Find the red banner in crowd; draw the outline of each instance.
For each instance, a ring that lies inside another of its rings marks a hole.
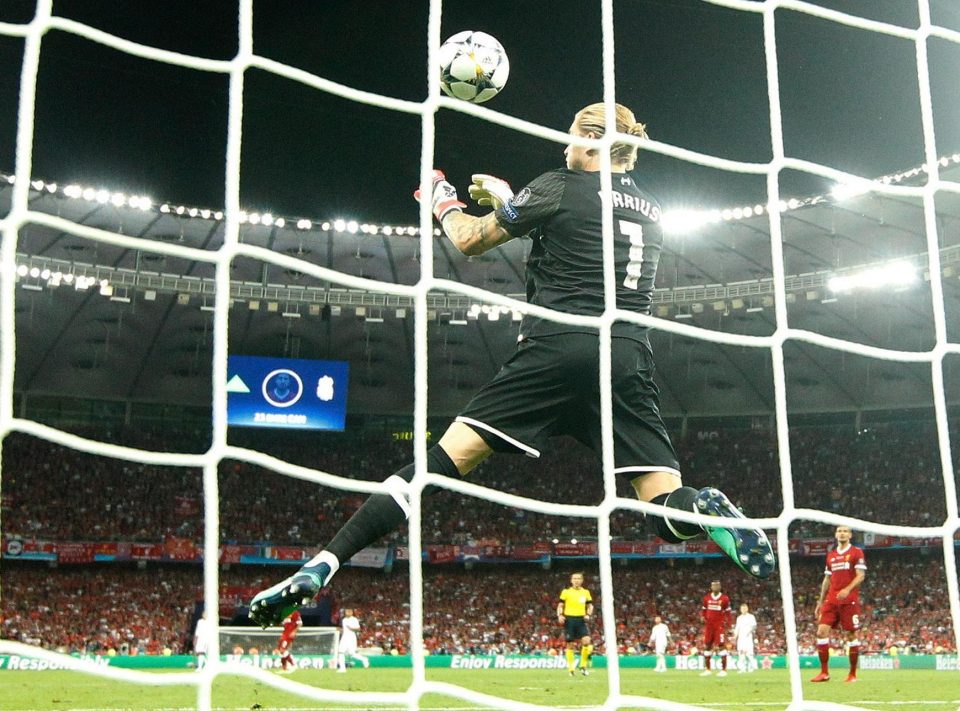
[[[427,552],[429,562],[433,564],[441,564],[454,562],[457,558],[454,546],[429,546]]]
[[[186,561],[199,559],[198,549],[195,543],[191,539],[169,536],[164,539],[163,548],[166,558],[173,560]]]
[[[240,563],[242,552],[242,548],[239,546],[226,545],[221,548],[220,553],[220,557],[219,559],[221,564],[231,564]]]
[[[833,539],[809,539],[803,541],[801,548],[801,554],[805,556],[825,556],[834,543]]]
[[[161,560],[164,556],[164,548],[162,544],[156,543],[131,543],[131,558],[135,560]]]
[[[513,546],[510,558],[516,560],[539,560],[547,553],[542,552],[535,546]]]
[[[200,560],[202,553],[200,546],[192,540],[179,537],[168,537],[162,543],[116,542],[59,542],[30,539],[6,534],[0,552],[5,559],[26,558],[56,559],[65,563],[91,563],[99,556],[101,560],[188,561]],[[529,545],[503,545],[492,543],[468,546],[446,545],[429,545],[424,547],[426,561],[433,563],[461,562],[465,560],[482,561],[536,561],[548,556],[596,558],[598,547],[595,541],[555,543],[542,541]],[[717,554],[720,550],[712,541],[703,540],[672,544],[650,540],[646,541],[611,541],[611,551],[614,556],[666,557]],[[316,552],[313,548],[290,546],[224,545],[220,550],[219,560],[223,563],[239,564],[244,557],[293,562],[308,560]],[[868,536],[863,534],[864,545],[869,549],[900,547],[913,548],[943,546],[940,538],[905,538],[876,534]],[[822,557],[834,546],[833,538],[790,539],[789,554],[809,557]],[[390,558],[391,549],[387,547],[369,547],[350,560],[352,565],[382,569]],[[393,548],[394,559],[402,561],[410,560],[407,546],[399,545]]]
[[[93,562],[94,556],[95,544],[76,542],[61,542],[57,544],[57,558],[58,562],[66,564],[83,564]]]
[[[637,555],[652,556],[657,554],[658,550],[658,544],[654,541],[611,541],[611,551],[613,555]]]
[[[597,557],[597,544],[594,542],[578,542],[576,543],[558,543],[554,544],[554,555],[564,557]]]

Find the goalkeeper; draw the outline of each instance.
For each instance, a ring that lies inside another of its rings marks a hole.
[[[475,174],[469,196],[492,211],[479,218],[465,213],[456,191],[439,170],[434,172],[431,195],[415,197],[428,199],[445,234],[464,255],[478,255],[518,237],[533,240],[526,270],[528,302],[568,314],[600,316],[605,310],[604,297],[600,149],[572,143],[565,148],[566,167],[542,174],[514,195],[507,182],[488,175]],[[427,471],[453,477],[465,476],[493,452],[521,453],[537,458],[553,436],[569,434],[601,456],[601,434],[598,329],[585,326],[571,326],[528,315],[523,318],[518,348],[493,379],[471,400],[427,455]],[[618,321],[612,326],[611,379],[615,472],[630,480],[639,499],[662,507],[658,514],[645,517],[648,529],[666,541],[679,542],[706,533],[749,575],[766,579],[776,567],[771,545],[762,530],[700,526],[671,518],[671,510],[694,511],[716,517],[743,518],[719,489],[682,486],[678,459],[660,415],[653,356],[646,326]],[[325,586],[341,564],[400,525],[410,515],[405,486],[415,474],[412,463],[384,480],[384,493],[373,494],[318,555],[294,575],[253,597],[249,615],[261,625],[275,624]],[[628,171],[634,170],[638,149],[631,141],[616,141],[610,147],[617,308],[648,315],[662,246],[661,209],[655,198],[638,186]],[[595,103],[577,112],[569,131],[576,138],[600,139],[605,133],[605,106]],[[645,128],[626,107],[616,105],[616,133],[646,139]]]

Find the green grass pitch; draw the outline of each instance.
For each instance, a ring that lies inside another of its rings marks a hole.
[[[194,686],[145,687],[68,671],[14,672],[0,672],[0,711],[95,710],[181,710],[196,707],[196,692]],[[790,700],[789,678],[786,670],[767,670],[748,675],[732,673],[727,678],[700,678],[697,671],[673,671],[658,675],[647,669],[629,669],[622,671],[622,693],[724,709],[747,709],[751,711],[784,711]],[[960,705],[960,673],[940,671],[901,670],[861,672],[861,681],[855,684],[843,684],[844,674],[838,674],[827,684],[809,684],[810,672],[804,672],[804,693],[806,699],[843,703],[869,709],[895,709],[899,711],[955,711]],[[594,670],[589,677],[569,677],[564,670],[485,670],[481,672],[438,669],[428,671],[428,680],[456,684],[478,692],[556,708],[584,708],[603,704],[607,691],[606,670]],[[345,706],[288,694],[240,676],[220,676],[213,686],[213,708],[234,711],[248,710],[392,708],[361,704]],[[410,669],[352,669],[346,674],[305,669],[285,677],[319,689],[404,692],[411,681]],[[423,709],[468,709],[476,707],[456,697],[429,695],[420,700]]]

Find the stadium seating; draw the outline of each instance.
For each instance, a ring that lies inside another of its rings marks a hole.
[[[201,477],[200,470],[142,465],[95,457],[21,435],[10,436],[4,448],[4,502],[5,532],[61,540],[159,540],[168,535],[199,539],[202,530]],[[791,448],[796,506],[842,513],[889,524],[929,525],[945,518],[945,504],[934,430],[930,425],[889,426],[858,433],[838,427],[794,429]],[[362,495],[338,493],[241,462],[224,462],[221,468],[221,530],[223,542],[305,545],[328,539],[363,501]],[[703,440],[692,436],[678,442],[685,482],[695,486],[711,484],[721,487],[752,516],[775,516],[782,506],[776,445],[772,433],[731,430]],[[472,540],[498,540],[505,543],[529,543],[556,537],[595,537],[595,525],[583,520],[535,514],[444,491],[424,501],[424,543],[465,543]],[[540,499],[558,500],[576,491],[579,503],[597,503],[602,496],[601,476],[592,456],[576,444],[562,440],[537,462],[526,457],[496,456],[480,466],[470,479],[489,487]],[[292,447],[274,446],[273,455],[304,462],[336,474],[377,481],[398,468],[411,456],[409,444],[384,443],[363,447],[351,438],[325,438]],[[610,522],[615,536],[636,540],[645,535],[635,514],[621,511]],[[826,527],[800,523],[792,536],[823,535]],[[628,482],[620,482],[620,495],[632,497]],[[406,540],[404,528],[393,539]]]
[[[151,566],[147,571],[113,565],[68,566],[55,569],[27,564],[12,564],[5,567],[2,636],[67,651],[150,653],[189,651],[191,614],[203,588],[199,566]],[[425,643],[431,653],[553,653],[564,647],[555,618],[556,595],[566,585],[573,563],[566,563],[546,572],[538,566],[430,566],[425,569]],[[713,579],[720,579],[736,607],[746,601],[759,619],[757,646],[760,654],[783,654],[786,649],[778,583],[749,580],[721,561],[678,561],[673,564],[644,560],[614,570],[619,651],[644,650],[654,615],[660,614],[670,626],[679,654],[696,651],[702,630],[699,618],[700,599]],[[951,651],[954,647],[942,560],[935,553],[887,552],[868,557],[870,567],[864,589],[864,645],[866,652],[883,652],[896,645],[903,652]],[[392,573],[346,568],[333,580],[332,591],[336,606],[357,608],[362,625],[360,645],[404,652],[408,649],[409,587],[405,568],[399,567]],[[794,559],[793,576],[801,651],[813,655],[813,609],[822,573],[822,560]],[[223,586],[256,589],[273,578],[276,570],[243,565],[222,573]],[[600,638],[599,587],[595,561],[584,566],[598,605],[593,628]]]
[[[202,494],[200,470],[142,465],[88,455],[23,435],[11,435],[4,443],[3,533],[62,541],[159,541],[168,535],[200,541],[202,530]],[[189,621],[203,584],[199,565],[151,565],[147,571],[124,565],[59,566],[9,562],[3,572],[2,636],[58,649],[127,653],[181,652],[190,649]],[[929,424],[890,424],[857,433],[841,426],[793,429],[791,443],[796,504],[894,524],[929,524],[943,520],[945,508],[934,430]],[[569,563],[556,563],[552,571],[533,566],[427,566],[425,642],[431,653],[500,652],[550,653],[563,647],[554,618],[555,598],[569,576]],[[635,561],[615,568],[617,624],[621,651],[643,650],[654,614],[664,616],[682,653],[696,650],[700,631],[697,603],[713,578],[720,578],[736,604],[748,602],[760,621],[758,644],[761,653],[783,653],[785,646],[778,583],[749,581],[718,560]],[[362,495],[334,492],[244,463],[229,461],[221,466],[221,529],[223,542],[313,545],[329,537],[364,499]],[[870,568],[865,586],[865,648],[876,653],[892,647],[930,653],[954,648],[942,562],[938,549],[868,553]],[[692,433],[678,444],[686,483],[720,485],[753,516],[777,515],[782,503],[774,435],[767,431],[722,430]],[[589,521],[522,512],[445,491],[424,500],[424,543],[465,543],[478,540],[525,543],[556,537],[590,538],[597,532]],[[537,462],[524,457],[496,457],[483,464],[472,479],[493,488],[547,500],[566,500],[575,491],[579,504],[599,502],[603,488],[596,463],[573,442],[563,442]],[[408,582],[401,564],[391,576],[378,571],[346,569],[336,578],[332,590],[336,603],[359,608],[362,623],[361,644],[402,652],[408,650]],[[280,457],[343,475],[378,480],[410,458],[410,444],[327,437],[289,444],[266,439],[245,443]],[[793,578],[802,652],[812,653],[813,602],[822,574],[822,561],[817,557],[793,559]],[[154,448],[202,448],[202,434],[133,431],[112,434],[113,441]],[[275,578],[276,570],[235,565],[221,575],[223,586],[256,588]],[[645,535],[635,514],[621,511],[611,519],[613,534],[634,541]],[[830,527],[802,522],[790,530],[793,537],[829,536]],[[591,589],[599,593],[595,561],[585,561]],[[628,483],[621,482],[621,495],[630,496]],[[391,539],[406,541],[403,527]]]

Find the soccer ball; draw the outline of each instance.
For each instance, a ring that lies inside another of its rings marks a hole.
[[[503,47],[497,39],[483,32],[464,31],[454,35],[445,41],[439,50],[440,78],[442,90],[449,96],[475,103],[482,103],[492,98],[505,86],[509,73],[509,61]]]

